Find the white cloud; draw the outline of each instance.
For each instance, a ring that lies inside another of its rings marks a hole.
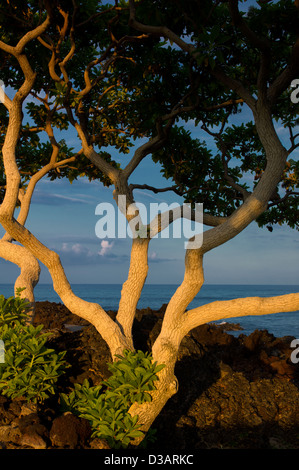
[[[36,190],[32,201],[34,204],[51,205],[57,206],[57,205],[61,206],[63,204],[75,203],[78,204],[94,204],[94,201],[84,200],[81,195],[81,197],[76,197],[63,195],[58,193],[50,193],[40,190]]]
[[[101,243],[101,250],[97,253],[101,256],[105,256],[109,250],[113,247],[114,243],[110,243],[106,240],[102,240]]]
[[[154,252],[150,254],[149,257],[150,260],[155,260],[157,258],[157,254],[158,253]]]
[[[73,250],[76,254],[80,254],[82,251],[81,245],[78,243],[74,244],[72,247],[72,252]]]
[[[79,255],[90,256],[94,256],[94,253],[90,250],[86,248],[79,243],[75,243],[71,244],[64,242],[62,245],[61,251],[64,253],[66,253],[79,256]]]

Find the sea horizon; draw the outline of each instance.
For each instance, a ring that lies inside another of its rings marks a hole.
[[[299,284],[279,283],[256,284],[252,283],[213,283],[205,282],[202,286],[209,285],[218,286],[223,285],[232,286],[236,285],[241,286],[281,286],[298,287],[299,289]],[[123,285],[123,283],[108,283],[100,282],[102,283],[82,282],[81,283],[75,282],[77,283],[70,283],[72,287],[72,285],[94,285],[92,286],[100,285]],[[179,283],[156,283],[150,282],[145,284],[146,285],[169,285],[178,286],[181,284]],[[50,286],[54,285],[52,283],[44,282],[39,282],[38,285],[44,285]],[[8,285],[12,286],[15,284],[13,283],[0,283],[0,287],[2,285]]]
[[[268,297],[299,292],[299,285],[295,284],[213,284],[205,283],[188,307],[188,309],[193,308],[216,301],[247,297]],[[291,336],[299,339],[299,311],[273,314],[235,317],[218,321],[217,323],[224,321],[230,323],[238,323],[244,329],[231,334],[235,335],[252,333],[256,329],[265,330],[277,337]],[[89,302],[99,303],[104,310],[117,311],[121,294],[122,284],[103,283],[99,284],[85,283],[72,283],[72,289],[75,295]],[[162,284],[146,283],[137,306],[138,309],[150,308],[154,310],[158,310],[169,301],[179,284]],[[61,300],[54,290],[52,283],[38,283],[34,290],[36,302],[47,301],[62,304]],[[13,295],[13,283],[0,283],[0,294],[9,297]]]

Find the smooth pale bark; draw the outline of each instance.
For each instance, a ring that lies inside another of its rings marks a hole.
[[[271,299],[264,303],[255,299],[245,299],[241,302],[229,301],[230,303],[204,306],[207,309],[193,309],[186,313],[186,309],[200,289],[204,281],[203,270],[203,256],[210,250],[230,240],[238,234],[264,211],[282,175],[288,153],[279,140],[274,129],[267,103],[255,100],[240,83],[223,75],[223,70],[214,70],[224,85],[228,85],[246,102],[253,112],[258,133],[266,153],[267,165],[263,176],[251,195],[247,197],[243,205],[222,223],[204,233],[202,246],[195,250],[188,249],[185,258],[185,273],[183,281],[168,304],[160,333],[153,346],[153,360],[166,366],[159,374],[157,389],[152,394],[153,401],[141,405],[135,404],[130,408],[131,415],[138,415],[144,430],[148,429],[167,401],[177,391],[177,381],[174,374],[174,369],[183,336],[193,327],[208,319],[228,318],[226,314],[236,316],[236,311],[251,314],[256,309],[261,308],[263,312],[272,313],[282,310],[286,304],[296,306],[298,294],[294,294],[295,298],[284,296],[284,300]],[[18,60],[25,77],[24,83],[9,106],[9,123],[4,145],[2,151],[7,181],[5,198],[0,209],[0,221],[9,234],[30,251],[32,255],[46,265],[53,280],[53,286],[62,301],[70,311],[92,323],[109,346],[112,356],[122,353],[124,348],[132,348],[131,327],[138,299],[147,275],[147,258],[148,242],[143,240],[132,244],[131,262],[128,279],[123,287],[117,323],[113,321],[99,305],[82,300],[74,294],[66,277],[58,255],[46,247],[13,217],[18,195],[20,176],[16,163],[15,154],[22,118],[21,105],[33,85],[35,76],[23,52],[27,40],[21,40],[15,49],[8,46],[4,49]],[[75,123],[85,155],[110,178],[116,189],[116,195],[128,195],[127,179],[145,156],[160,146],[161,142],[158,137],[139,149],[124,171],[115,169],[107,162],[103,161],[90,144],[80,125]],[[169,38],[172,33],[166,28],[149,27],[151,31]],[[185,47],[186,43],[176,36],[172,38],[178,46],[190,53],[195,52]],[[26,37],[29,41],[44,31],[43,27]],[[134,27],[134,11],[131,7],[131,20]]]
[[[154,421],[170,398],[178,392],[178,381],[174,374],[174,366],[176,359],[172,362],[168,361],[167,366],[158,373],[159,380],[155,382],[156,390],[151,392],[152,400],[141,405],[137,404],[138,403],[133,404],[129,410],[130,416],[138,416],[138,422],[142,431],[148,431]],[[137,446],[142,440],[142,438],[138,438],[132,443]]]
[[[20,294],[21,298],[30,303],[30,306],[27,315],[29,324],[33,321],[35,312],[35,305],[34,288],[39,281],[40,271],[40,267],[37,260],[25,247],[11,243],[11,242],[0,240],[0,257],[19,266],[20,270],[20,274],[15,282],[14,289],[15,296],[17,293],[17,288],[26,288]]]
[[[18,198],[19,190],[20,176],[16,162],[15,153],[22,121],[22,103],[30,91],[34,82],[35,76],[25,55],[16,55],[25,77],[25,81],[13,99],[9,111],[9,123],[2,151],[4,165],[6,177],[6,192],[3,202],[0,207],[0,220],[2,225],[9,235],[20,243],[31,252],[33,256],[41,261],[48,269],[53,280],[53,285],[55,290],[67,308],[75,314],[89,321],[98,331],[109,346],[111,351],[112,356],[119,354],[126,348],[130,346],[117,325],[102,308],[100,305],[87,302],[81,299],[74,294],[66,277],[58,255],[46,247],[37,239],[22,225],[14,219],[14,212]]]
[[[28,231],[25,227],[20,225],[14,220],[7,219],[1,213],[0,207],[0,219],[2,224],[9,234],[29,250],[38,259],[47,267],[52,278],[54,289],[59,296],[66,307],[74,314],[90,322],[97,330],[109,346],[113,358],[115,354],[121,354],[123,350],[130,347],[130,345],[115,322],[109,316],[99,304],[85,301],[74,294],[68,281],[63,268],[58,254],[46,247]]]
[[[121,296],[116,321],[120,327],[125,336],[131,344],[131,348],[133,349],[132,327],[136,312],[136,308],[148,273],[148,251],[149,239],[135,238],[132,241],[131,257],[128,277],[122,287]]]
[[[16,152],[22,121],[22,104],[32,88],[35,80],[35,75],[23,51],[28,41],[36,38],[45,31],[49,24],[49,17],[44,23],[28,33],[20,40],[16,47],[7,46],[0,41],[0,47],[15,56],[19,63],[25,78],[22,85],[15,95],[9,106],[9,121],[2,152],[6,178],[6,192],[3,202],[0,207],[0,219],[1,223],[10,236],[27,248],[35,258],[39,259],[48,269],[53,280],[54,289],[60,297],[62,301],[71,312],[87,320],[92,323],[110,347],[112,356],[119,354],[129,345],[117,324],[113,321],[100,305],[82,300],[73,293],[62,266],[58,255],[46,247],[27,230],[24,226],[14,219],[14,213],[19,193],[20,176],[16,161]]]
[[[204,238],[202,248],[195,250],[187,250],[186,255],[184,280],[170,301],[167,309],[160,333],[153,347],[153,359],[159,363],[167,365],[159,374],[159,381],[157,385],[157,390],[152,393],[152,402],[141,405],[134,404],[130,411],[132,415],[138,415],[144,430],[148,429],[167,401],[177,391],[177,381],[174,374],[174,369],[181,341],[188,328],[183,318],[187,307],[199,290],[204,281],[202,268],[203,254],[214,247],[232,238],[242,231],[248,224],[262,213],[279,180],[284,167],[286,152],[277,139],[270,140],[268,165],[260,182],[253,193],[235,213],[220,225],[204,233]],[[53,280],[54,288],[65,305],[74,313],[91,322],[99,332],[110,348],[112,356],[122,353],[123,349],[133,347],[130,338],[130,334],[133,312],[136,308],[137,297],[141,291],[147,272],[147,254],[148,242],[141,239],[141,243],[132,243],[132,259],[129,273],[128,282],[123,288],[123,298],[120,305],[120,314],[116,325],[99,305],[86,302],[74,295],[63,271],[58,255],[45,247],[27,230],[15,221],[1,206],[0,217],[3,225],[9,234],[30,250],[32,254],[43,262],[48,268]],[[6,151],[3,155],[10,179],[16,177],[15,170],[11,164],[11,153]],[[130,286],[136,286],[136,295],[129,301]],[[198,312],[191,312],[192,324],[196,324]],[[14,195],[10,194],[12,201]],[[139,280],[134,284],[139,275]]]
[[[183,281],[174,294],[167,307],[160,332],[152,348],[153,360],[167,365],[159,374],[160,381],[156,391],[152,393],[153,402],[140,405],[134,404],[130,411],[134,415],[138,415],[143,429],[147,431],[157,415],[158,410],[162,409],[170,396],[176,392],[174,369],[182,339],[192,328],[206,322],[235,316],[272,313],[297,310],[299,294],[295,294],[262,300],[255,298],[239,299],[238,301],[218,302],[186,312],[186,308],[199,291],[204,281],[203,268],[203,257],[205,253],[233,238],[237,235],[263,212],[282,175],[288,153],[281,143],[274,129],[269,110],[258,104],[255,112],[256,126],[267,155],[267,165],[263,176],[253,192],[237,210],[220,225],[204,232],[202,246],[198,249],[193,250],[187,249],[185,259],[185,273]]]
[[[26,289],[20,293],[20,297],[29,302],[30,306],[27,313],[27,322],[30,323],[33,321],[35,312],[35,304],[34,289],[39,280],[40,271],[40,267],[35,257],[24,247],[18,246],[12,243],[12,237],[6,232],[0,241],[1,247],[0,256],[7,260],[12,262],[20,267],[21,272],[16,280],[14,288],[15,296],[18,288]],[[29,182],[26,190],[24,189],[19,190],[18,198],[21,203],[17,221],[20,225],[25,225],[29,212],[33,193],[37,184],[50,170],[74,161],[75,157],[73,157],[57,162],[59,151],[59,147],[54,138],[52,128],[48,122],[46,129],[49,137],[52,142],[54,141],[52,154],[49,163],[32,176]]]
[[[265,107],[260,107],[258,104],[255,114],[256,126],[267,156],[267,165],[264,173],[259,183],[256,187],[253,192],[237,210],[221,224],[203,233],[203,242],[201,247],[193,250],[187,249],[185,260],[185,274],[183,282],[178,288],[170,302],[166,311],[165,316],[166,323],[162,327],[160,335],[157,339],[157,343],[164,341],[164,337],[167,333],[171,321],[180,321],[185,312],[187,307],[194,297],[199,291],[204,281],[203,274],[203,255],[212,249],[232,239],[241,232],[266,209],[269,200],[279,182],[285,166],[286,159],[288,155],[287,151],[281,143],[275,131],[269,110]],[[156,343],[153,350],[160,349]]]
[[[255,297],[241,298],[224,301],[216,301],[187,311],[184,317],[182,332],[183,337],[192,329],[202,324],[214,321],[230,318],[248,316],[257,316],[278,313],[299,311],[299,292],[290,294],[265,298],[261,297]]]

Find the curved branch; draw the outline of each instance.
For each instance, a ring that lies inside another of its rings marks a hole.
[[[165,141],[165,136],[157,135],[144,144],[137,148],[132,158],[122,172],[123,178],[128,179],[129,177],[140,163],[147,155],[156,151],[162,146]]]
[[[233,22],[250,42],[252,45],[261,51],[268,54],[270,49],[270,43],[267,38],[261,37],[251,30],[246,22],[240,13],[238,6],[238,0],[229,0],[229,7],[231,15]]]
[[[292,49],[289,64],[284,70],[274,81],[269,87],[267,95],[268,99],[271,104],[274,104],[279,96],[291,85],[292,80],[298,77],[299,71],[299,39],[298,37]]]
[[[0,90],[0,103],[3,103],[5,107],[6,107],[9,112],[10,110],[12,105],[12,101],[11,100],[2,88]]]
[[[144,25],[136,20],[136,9],[134,0],[129,0],[130,14],[129,25],[141,32],[156,35],[168,39],[177,45],[184,51],[196,58],[200,55],[200,54],[194,45],[187,43],[178,36],[175,33],[165,26],[156,26]],[[219,65],[210,71],[217,79],[227,87],[236,92],[241,99],[246,102],[251,109],[253,109],[256,101],[246,88],[244,87],[242,83],[226,75],[223,69]]]
[[[230,90],[233,90],[253,111],[255,107],[256,100],[244,86],[241,82],[237,80],[232,78],[226,74],[221,66],[217,65],[211,72],[214,77],[226,87]]]
[[[30,308],[28,314],[28,321],[32,322],[34,318],[35,308],[34,288],[39,281],[40,271],[40,267],[37,260],[27,249],[22,246],[11,243],[8,241],[0,240],[0,257],[17,265],[20,269],[20,274],[15,282],[15,295],[18,288],[26,288],[21,294],[22,298],[30,303]]]
[[[3,202],[0,207],[0,222],[9,235],[30,251],[33,256],[41,261],[48,269],[53,281],[53,287],[67,308],[75,314],[85,319],[95,326],[95,327],[109,346],[112,356],[120,353],[125,349],[130,346],[118,326],[110,317],[99,304],[88,302],[81,299],[74,294],[72,290],[60,261],[58,254],[44,246],[33,234],[22,225],[15,220],[13,216],[19,194],[20,175],[16,162],[16,157],[15,152],[22,122],[22,104],[23,100],[29,93],[34,83],[35,75],[25,55],[16,56],[25,75],[25,80],[19,91],[16,94],[11,107],[8,127],[2,152],[4,167],[6,178],[6,192]],[[89,151],[90,149],[83,134],[83,149]],[[53,160],[56,159],[57,149],[54,144],[54,155]]]
[[[201,223],[201,222],[205,225],[215,227],[219,226],[223,224],[227,221],[227,217],[214,216],[206,213],[200,214],[195,210],[187,206],[187,211],[186,209],[186,205],[181,205],[183,206],[178,206],[168,211],[163,212],[158,214],[150,223],[146,228],[150,229],[149,236],[150,238],[154,238],[157,234],[161,232],[165,229],[171,224],[178,219],[185,218],[189,220]]]
[[[84,154],[95,166],[107,176],[109,177],[112,183],[116,184],[119,176],[119,170],[115,168],[109,163],[102,158],[94,149],[92,145],[89,145],[87,137],[81,125],[75,120],[74,125],[76,129],[79,137],[81,141]]]
[[[195,53],[195,47],[191,44],[187,43],[178,36],[175,33],[165,26],[155,26],[145,25],[141,23],[136,20],[136,11],[135,4],[134,0],[129,0],[130,13],[129,24],[132,27],[141,32],[150,34],[166,38],[178,45],[183,51],[190,53]]]
[[[184,336],[192,329],[202,324],[227,318],[242,317],[251,315],[255,316],[278,313],[291,312],[299,310],[299,293],[295,293],[278,296],[265,298],[257,297],[252,297],[235,299],[224,301],[216,301],[193,309],[186,312],[183,322]]]
[[[124,282],[121,293],[121,297],[117,314],[116,319],[117,324],[120,326],[123,333],[129,342],[131,342],[131,346],[133,349],[132,330],[133,322],[136,314],[136,310],[147,275],[148,271],[148,250],[149,240],[147,239],[134,238],[132,241],[131,256],[129,271],[127,280]]]
[[[77,29],[83,26],[94,19],[106,14],[112,11],[123,11],[128,9],[114,6],[113,7],[106,9],[103,11],[96,13],[88,18],[88,19],[80,23],[75,25]]]
[[[231,99],[224,102],[218,105],[214,105],[202,108],[200,108],[204,111],[212,111],[220,109],[227,107],[230,107],[239,104],[243,103],[245,101],[241,98],[239,99]]]
[[[299,192],[288,190],[286,193],[283,197],[279,198],[273,202],[272,202],[268,204],[268,208],[279,205],[286,201],[287,201],[290,196],[299,196]]]
[[[7,44],[2,41],[0,41],[0,48],[4,51],[16,57],[21,55],[23,53],[24,49],[28,43],[34,39],[35,39],[42,35],[46,30],[50,24],[50,18],[48,15],[47,17],[43,23],[38,26],[33,30],[30,31],[23,36],[15,47],[11,46]]]
[[[0,214],[0,222],[7,232],[16,240],[29,250],[32,255],[43,263],[48,269],[53,281],[53,286],[55,291],[59,296],[67,308],[74,314],[90,322],[98,331],[109,346],[112,356],[122,353],[123,350],[131,346],[122,333],[119,327],[110,317],[99,304],[86,301],[76,296],[72,290],[64,271],[58,254],[48,248],[44,245],[23,226],[19,224],[4,213]]]
[[[144,189],[149,190],[155,193],[156,194],[162,192],[173,191],[179,195],[180,195],[179,190],[178,192],[177,187],[176,185],[169,187],[162,188],[158,188],[145,184],[130,184],[129,186],[131,191],[133,191],[135,189]]]
[[[288,156],[288,152],[283,146],[278,137],[274,128],[270,113],[268,109],[263,108],[262,103],[255,114],[256,127],[262,144],[266,152],[267,166],[259,182],[251,194],[244,202],[221,226],[215,227],[205,232],[201,252],[205,253],[233,238],[249,225],[250,223],[258,217],[267,209],[268,203],[281,179],[285,167],[285,163]]]
[[[191,320],[185,320],[185,312],[188,306],[200,289],[204,281],[203,268],[203,257],[206,252],[222,244],[236,236],[254,220],[266,210],[268,202],[281,178],[285,167],[285,163],[288,155],[287,151],[282,145],[274,129],[269,110],[264,108],[259,104],[255,113],[257,131],[266,153],[267,163],[266,169],[261,179],[253,192],[237,210],[220,225],[208,230],[203,233],[203,242],[200,248],[194,249],[187,248],[185,259],[185,272],[183,281],[174,294],[170,301],[166,310],[160,334],[153,347],[153,357],[161,362],[169,350],[177,352],[182,339],[194,325],[198,325],[197,310],[195,315],[191,315]],[[271,308],[282,308],[271,304]]]

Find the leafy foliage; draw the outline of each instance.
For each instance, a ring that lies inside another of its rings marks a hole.
[[[241,125],[232,125],[230,119],[245,110],[235,91],[226,88],[214,75],[219,68],[230,78],[243,84],[253,96],[257,95],[261,53],[232,20],[229,1],[204,0],[200,2],[179,0],[168,2],[164,0],[136,2],[136,14],[139,21],[152,26],[166,26],[194,48],[191,55],[156,35],[138,35],[129,26],[128,1],[109,3],[96,0],[64,0],[49,2],[12,0],[7,6],[0,6],[1,37],[4,42],[14,45],[28,31],[41,21],[50,10],[53,21],[43,38],[44,43],[37,41],[28,44],[26,51],[30,64],[38,74],[31,95],[33,101],[26,104],[26,112],[17,153],[17,161],[25,188],[30,177],[49,161],[52,146],[43,142],[42,134],[49,116],[53,129],[63,132],[71,128],[71,115],[81,123],[88,138],[100,157],[116,168],[122,168],[115,155],[125,158],[136,139],[156,136],[157,129],[173,109],[196,104],[191,110],[180,113],[163,147],[153,154],[153,160],[161,165],[163,176],[174,181],[178,193],[182,194],[187,202],[203,202],[206,211],[214,215],[229,216],[243,201],[242,193],[235,186],[251,191],[258,182],[265,168],[266,158],[256,131],[254,123],[247,114]],[[239,13],[256,37],[269,41],[271,51],[267,63],[267,83],[272,84],[287,66],[291,48],[297,37],[298,10],[292,0],[257,2],[258,6]],[[298,228],[298,159],[290,159],[276,193],[264,215],[257,220],[260,226],[271,226],[279,222]],[[79,177],[98,179],[108,187],[112,181],[82,154],[75,161],[49,173],[51,179],[66,177],[71,181]],[[273,105],[273,118],[291,134],[298,124],[298,111],[290,102],[289,91],[285,90]],[[1,76],[7,86],[17,90],[24,79],[14,59],[1,50]],[[76,154],[61,138],[58,162]],[[3,142],[7,125],[7,112],[0,106],[1,120],[0,141]],[[58,70],[61,62],[70,52],[73,45],[76,51],[67,62],[64,75]],[[0,166],[0,202],[4,193],[5,181],[4,170]],[[49,61],[55,57],[55,80],[49,73]],[[191,120],[195,125],[196,138],[186,129]],[[213,130],[214,136],[208,142],[202,129]],[[68,27],[62,32],[66,15],[69,19]],[[86,78],[87,70],[91,86],[88,92]],[[221,136],[215,132],[225,123]],[[232,102],[229,106],[220,106],[226,102]]]
[[[5,300],[4,296],[0,296],[0,335],[5,347],[5,362],[0,363],[0,393],[7,396],[14,398],[22,396],[33,402],[42,402],[55,393],[55,385],[58,379],[64,372],[67,364],[64,360],[65,352],[60,352],[56,353],[53,349],[49,349],[46,344],[52,333],[42,333],[43,325],[35,326],[25,324],[27,316],[26,313],[28,304],[19,297],[11,297]]]
[[[163,17],[159,22],[153,12],[146,16],[151,3],[146,1],[136,3],[136,18],[148,25],[166,25],[195,49],[193,55],[196,65],[190,61],[189,72],[194,93],[189,98],[194,102],[198,99],[198,106],[192,111],[181,115],[181,123],[172,129],[164,148],[153,154],[154,161],[161,163],[163,176],[172,180],[187,202],[203,202],[205,212],[218,216],[230,216],[244,200],[244,192],[253,190],[260,180],[266,167],[266,156],[256,129],[255,124],[242,102],[236,103],[238,96],[231,90],[228,94],[215,77],[219,72],[243,85],[252,96],[259,96],[258,88],[260,68],[261,52],[232,21],[229,2],[204,1],[199,3],[176,0],[169,6],[162,0],[156,4]],[[267,41],[270,48],[266,61],[267,86],[273,84],[290,63],[290,44],[295,44],[298,32],[298,9],[291,0],[259,2],[259,7],[251,7],[240,14],[248,27],[259,39]],[[286,224],[298,230],[298,204],[299,200],[298,155],[288,159],[281,180],[271,198],[266,212],[256,220],[260,227],[266,226],[271,232],[275,224]],[[290,102],[290,89],[281,93],[272,108],[272,116],[284,144],[291,154],[298,146],[298,107]],[[196,138],[186,129],[190,119],[194,119]],[[183,35],[181,22],[185,19],[185,30]],[[241,124],[231,124],[234,116]],[[171,51],[176,56],[177,50]],[[227,103],[222,108],[221,103]]]
[[[149,392],[155,390],[155,381],[158,380],[157,374],[164,366],[153,363],[151,355],[140,351],[133,351],[125,350],[123,356],[117,356],[117,360],[108,366],[112,374],[109,378],[100,385],[91,386],[86,379],[82,385],[76,383],[74,389],[69,395],[61,394],[62,408],[87,419],[91,424],[93,431],[93,437],[99,437],[107,440],[110,446],[116,448],[127,447],[131,441],[144,435],[139,429],[138,416],[132,417],[128,412],[131,405],[136,402],[141,404],[152,400]]]
[[[0,330],[1,332],[5,325],[9,328],[14,328],[15,325],[22,324],[26,321],[27,317],[27,312],[30,304],[23,300],[20,296],[22,289],[19,288],[16,297],[12,296],[6,299],[2,294],[0,297]]]

